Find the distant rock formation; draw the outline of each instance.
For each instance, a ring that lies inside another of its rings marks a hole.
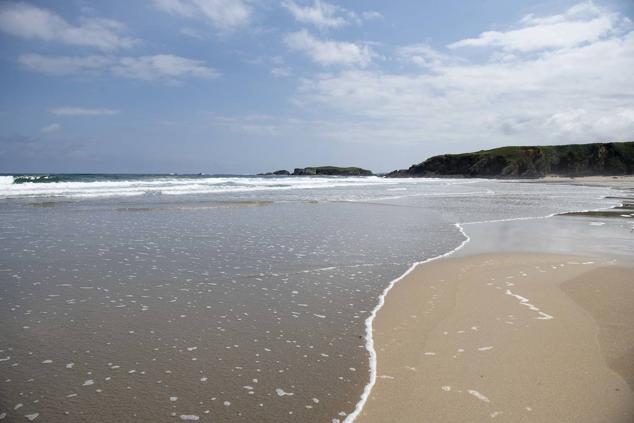
[[[605,175],[628,175],[634,173],[634,142],[612,142],[608,143],[578,144],[551,146],[528,146],[504,147],[470,153],[441,155],[432,157],[405,170],[396,170],[387,174],[386,177],[432,177],[436,176],[505,178],[535,178],[551,175],[570,177]]]
[[[278,171],[264,173],[256,174],[259,176],[288,176],[292,174],[287,170],[276,170]]]
[[[311,176],[316,175],[339,176],[371,176],[374,174],[369,170],[356,167],[346,167],[324,166],[318,167],[295,168],[293,174],[293,175],[298,176]]]
[[[374,174],[369,170],[356,167],[346,167],[324,166],[317,167],[295,168],[292,174],[286,170],[278,170],[274,172],[262,173],[258,174],[258,176],[271,176],[275,175],[280,176],[286,176],[290,175],[295,176],[366,176],[371,176]]]

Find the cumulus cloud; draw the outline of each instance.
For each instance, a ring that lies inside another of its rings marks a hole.
[[[165,12],[183,17],[193,19],[203,19],[214,27],[220,30],[227,31],[236,29],[245,26],[250,23],[252,16],[252,8],[248,3],[242,0],[154,0],[153,2],[156,8]]]
[[[359,24],[366,20],[376,19],[383,17],[380,13],[373,11],[367,11],[359,14],[336,5],[319,0],[315,0],[312,5],[301,5],[292,0],[284,0],[282,4],[298,22],[311,24],[321,29],[336,28],[353,23]]]
[[[519,27],[505,32],[497,31],[490,31],[482,32],[478,37],[465,39],[455,42],[448,46],[453,49],[463,47],[496,47],[508,51],[527,52],[546,49],[569,48],[595,42],[618,31],[625,21],[617,14],[608,12],[589,1],[574,6],[561,14],[543,17],[536,17],[532,14],[525,16],[521,21]]]
[[[120,111],[111,109],[103,108],[95,108],[73,107],[59,107],[48,110],[50,113],[55,115],[62,116],[108,116],[118,114]],[[59,130],[59,125],[55,124],[58,128]]]
[[[80,18],[78,25],[72,25],[55,13],[49,10],[24,3],[6,2],[0,5],[0,30],[8,34],[22,38],[64,43],[70,45],[92,47],[104,50],[114,50],[122,48],[128,48],[138,43],[136,39],[123,35],[126,27],[121,23],[114,20],[98,18]]]
[[[355,66],[364,67],[369,65],[375,55],[369,46],[346,42],[340,42],[329,40],[321,40],[315,37],[305,30],[300,31],[288,34],[285,38],[285,42],[288,47],[293,50],[302,52],[306,54],[310,60],[321,65],[330,66],[328,65]]]
[[[175,84],[185,78],[213,78],[220,75],[216,70],[207,66],[201,61],[168,54],[134,57],[118,57],[98,55],[80,56],[51,56],[36,54],[27,54],[17,57],[19,63],[30,70],[42,73],[56,75],[94,75],[107,74],[125,78],[152,81],[161,81]]]
[[[579,21],[581,12],[588,13],[591,3],[582,3],[578,8],[556,15],[537,18],[528,16],[522,22],[528,25],[546,25],[543,29],[547,35],[551,30],[548,25],[572,22],[579,25],[579,33],[591,34],[597,20],[623,23],[597,38],[586,37],[584,42],[567,42],[566,47],[524,52],[520,49],[510,56],[504,54],[511,44],[492,45],[488,59],[475,61],[456,55],[457,51],[438,52],[424,45],[407,46],[397,51],[397,56],[421,65],[420,69],[395,72],[349,69],[317,75],[302,82],[295,99],[296,103],[313,111],[335,112],[342,124],[329,136],[350,141],[357,140],[425,145],[441,145],[444,151],[460,151],[471,145],[494,146],[502,144],[526,144],[631,139],[634,133],[634,74],[627,69],[634,69],[634,31],[628,29],[626,20],[600,8],[596,18]],[[537,39],[548,38],[542,34]]]

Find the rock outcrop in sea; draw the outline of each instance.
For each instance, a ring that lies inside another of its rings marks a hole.
[[[286,170],[281,170],[260,174],[265,176],[269,175],[281,175],[304,176],[372,176],[373,172],[369,170],[357,167],[346,167],[324,166],[315,167],[295,168],[292,174]]]

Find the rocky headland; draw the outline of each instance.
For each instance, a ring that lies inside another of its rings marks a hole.
[[[473,177],[496,178],[538,178],[550,175],[573,177],[605,175],[630,175],[634,173],[634,142],[612,142],[608,143],[576,144],[551,146],[513,146],[460,154],[447,154],[432,157],[407,169],[398,170],[388,173],[385,177]]]

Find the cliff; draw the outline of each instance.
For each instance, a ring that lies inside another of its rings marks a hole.
[[[529,146],[505,147],[469,153],[434,156],[405,170],[396,170],[386,175],[386,177],[426,177],[443,176],[466,177],[511,178],[534,178],[552,175],[571,177],[599,175],[625,175],[634,173],[634,142],[577,144],[552,146]]]

